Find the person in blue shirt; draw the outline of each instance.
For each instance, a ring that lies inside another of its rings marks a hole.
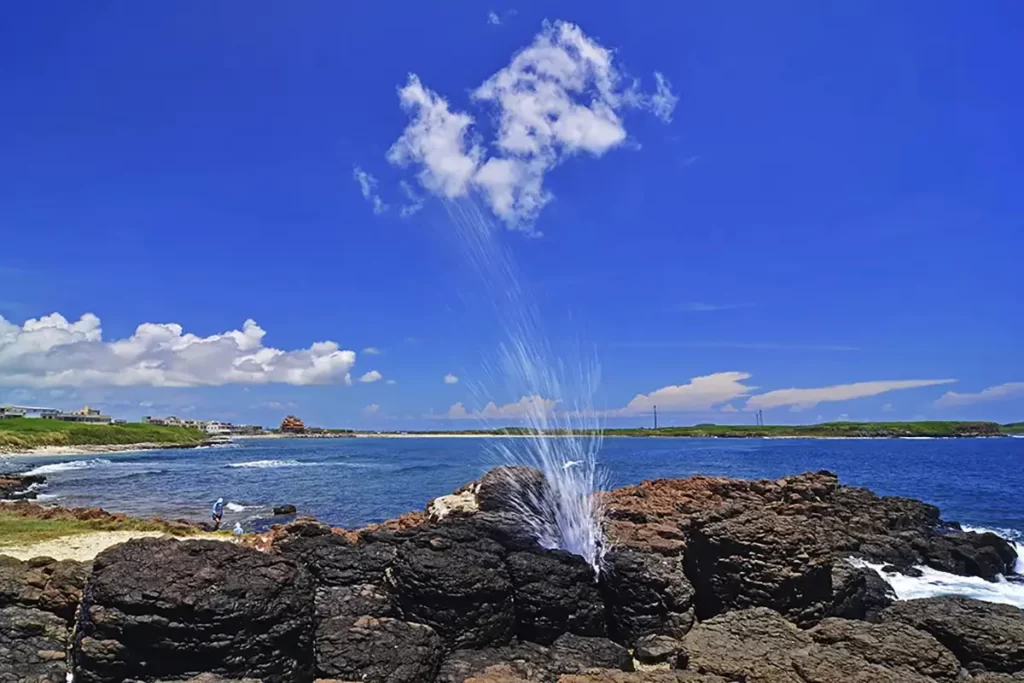
[[[219,529],[223,516],[224,510],[224,502],[223,498],[218,498],[212,509],[212,514],[213,528],[215,531]]]

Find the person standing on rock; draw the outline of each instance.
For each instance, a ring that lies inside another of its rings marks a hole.
[[[218,498],[212,509],[213,530],[215,531],[219,529],[223,517],[224,509],[224,502],[223,498]]]

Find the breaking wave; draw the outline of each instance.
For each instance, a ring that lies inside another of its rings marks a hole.
[[[899,600],[956,595],[991,602],[1007,604],[1024,609],[1024,583],[1019,583],[1017,575],[1011,581],[1001,576],[993,582],[977,577],[966,577],[944,572],[925,566],[916,567],[922,574],[918,577],[882,571],[883,565],[866,562],[862,560],[850,559],[854,566],[870,568],[878,573],[892,588]],[[1024,573],[1024,533],[1011,529],[991,529],[979,527],[963,526],[964,531],[993,532],[1009,541],[1019,554],[1014,572],[1018,575]]]
[[[261,460],[236,463],[230,463],[225,467],[234,468],[275,468],[300,466],[304,464],[294,459],[285,460],[269,459],[267,460]]]
[[[26,475],[45,475],[72,470],[88,469],[112,464],[110,460],[97,458],[91,459],[70,461],[39,466],[21,474]]]

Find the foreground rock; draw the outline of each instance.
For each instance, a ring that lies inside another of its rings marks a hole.
[[[77,682],[94,683],[132,679],[148,680],[203,673],[278,681],[296,681],[312,679],[313,587],[307,571],[287,560],[218,541],[185,541],[140,539],[112,548],[97,557],[86,585],[78,620],[74,654]]]
[[[910,562],[917,558],[983,577],[1014,558],[999,539],[943,525],[932,507],[838,486],[832,475],[818,473],[769,482],[741,482],[703,478],[646,484],[609,493],[615,545],[606,555],[599,577],[581,557],[538,547],[518,518],[520,493],[544,494],[544,481],[528,471],[514,470],[511,485],[500,471],[429,504],[427,512],[349,533],[303,517],[258,539],[262,552],[235,543],[145,539],[110,548],[89,564],[38,559],[27,563],[0,557],[0,681],[64,681],[69,656],[78,682],[166,681],[296,683],[362,681],[373,683],[640,683],[1007,683],[1024,678],[1024,613],[1014,608],[954,597],[898,603],[877,572],[848,563],[847,556]]]
[[[0,500],[12,500],[33,499],[37,498],[37,489],[45,483],[47,477],[39,475],[24,475],[0,473]]]

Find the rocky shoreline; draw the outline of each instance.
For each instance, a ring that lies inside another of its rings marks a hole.
[[[646,482],[604,494],[610,547],[599,575],[577,555],[539,549],[508,503],[510,475],[521,485],[544,486],[534,473],[501,469],[398,520],[350,532],[309,519],[300,519],[244,544],[140,538],[104,551],[91,563],[0,559],[0,681],[63,681],[70,672],[78,683],[126,681],[321,681],[527,683],[841,683],[1010,683],[1024,680],[1024,610],[958,597],[898,601],[880,575],[857,561],[913,573],[918,565],[993,580],[1014,570],[1014,548],[997,535],[965,532],[926,503],[839,485],[833,473],[809,473],[769,482],[700,477]]]

